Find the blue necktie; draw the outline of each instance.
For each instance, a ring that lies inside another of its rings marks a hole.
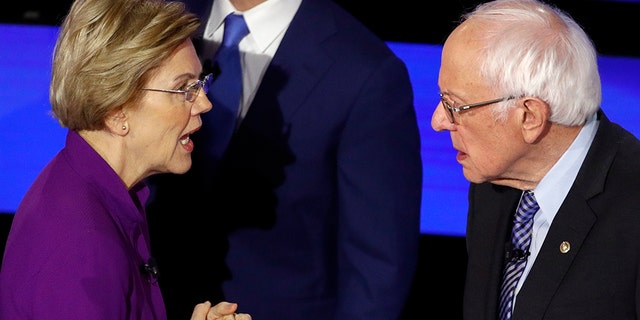
[[[539,207],[532,191],[525,191],[515,215],[512,233],[512,242],[514,249],[512,252],[517,254],[511,254],[507,262],[503,275],[503,281],[501,286],[499,320],[507,320],[511,319],[515,289],[526,265],[531,241],[531,235],[533,223],[533,218]]]
[[[207,133],[209,141],[209,155],[215,159],[219,159],[227,146],[235,129],[242,90],[242,72],[238,44],[249,31],[242,15],[238,15],[231,13],[225,19],[223,40],[220,47],[216,53],[213,62],[213,67],[218,73],[209,90],[208,96],[214,106],[210,112],[203,114],[203,128]]]

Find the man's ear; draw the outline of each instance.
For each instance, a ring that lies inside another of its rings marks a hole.
[[[123,110],[119,110],[106,117],[106,125],[111,133],[122,136],[126,135],[128,133],[129,129],[126,113]]]
[[[525,97],[520,100],[519,105],[522,111],[521,116],[521,130],[526,143],[534,143],[540,139],[548,130],[549,124],[548,120],[550,115],[550,108],[548,104],[539,98],[529,97]]]

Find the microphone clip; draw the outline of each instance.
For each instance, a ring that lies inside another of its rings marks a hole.
[[[141,265],[141,272],[144,274],[148,275],[149,279],[148,279],[150,283],[155,284],[157,283],[159,275],[159,269],[156,261],[154,257],[150,257],[147,262]]]
[[[513,249],[511,250],[506,252],[505,257],[507,261],[511,261],[513,262],[526,259],[530,254],[530,253],[527,249],[526,251],[521,249]]]

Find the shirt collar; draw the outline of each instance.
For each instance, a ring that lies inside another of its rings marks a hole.
[[[583,127],[576,138],[554,166],[549,171],[540,182],[534,191],[536,199],[542,212],[542,216],[536,215],[536,219],[546,219],[550,224],[572,186],[595,136],[598,126],[597,115],[594,114]]]
[[[243,15],[246,23],[250,31],[249,37],[251,37],[259,49],[259,51],[265,50],[281,33],[285,31],[295,15],[300,5],[302,0],[268,0],[250,9],[243,12],[237,11],[229,0],[217,0],[213,2],[212,13],[207,23],[206,32],[217,33],[222,26],[225,18],[228,14],[235,12]],[[222,32],[220,32],[219,37],[218,41],[221,41]]]

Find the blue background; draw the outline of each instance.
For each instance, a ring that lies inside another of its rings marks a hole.
[[[22,197],[43,166],[64,146],[65,130],[51,117],[48,97],[52,54],[58,30],[58,26],[0,24],[0,100],[3,104],[0,108],[0,189],[0,212],[14,213]],[[400,42],[387,42],[408,66],[415,93],[415,104],[422,136],[422,155],[424,166],[424,177],[421,231],[425,234],[452,236],[465,236],[467,197],[466,192],[468,183],[464,178],[460,167],[455,160],[455,152],[452,148],[448,133],[435,133],[430,126],[431,114],[438,103],[437,79],[441,49],[440,45]],[[640,67],[640,58],[634,58],[602,55],[599,60],[603,89],[603,100],[602,107],[612,121],[617,122],[640,137],[640,77],[636,74]]]

